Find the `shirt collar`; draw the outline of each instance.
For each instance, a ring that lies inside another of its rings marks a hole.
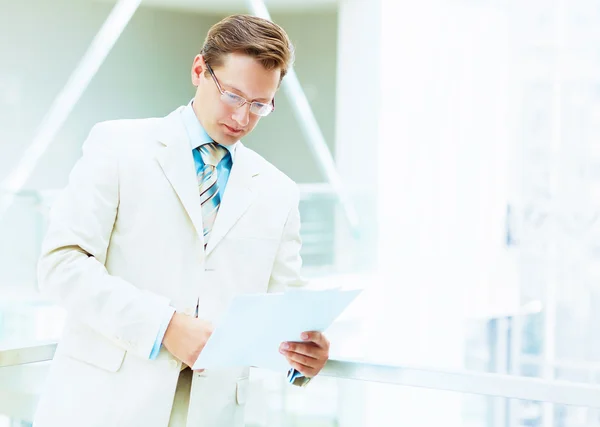
[[[198,119],[192,107],[193,99],[183,108],[182,117],[188,136],[192,150],[208,143],[214,142],[212,138],[208,135]],[[224,147],[230,152],[232,163],[235,159],[235,154],[239,141],[231,145],[221,145]]]

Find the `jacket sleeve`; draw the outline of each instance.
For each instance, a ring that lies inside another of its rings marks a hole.
[[[53,299],[66,309],[68,314],[110,339],[127,350],[145,358],[149,357],[163,321],[172,311],[167,298],[140,289],[123,279],[110,275],[105,267],[106,257],[119,207],[119,170],[118,157],[113,144],[117,129],[112,129],[110,124],[105,123],[94,126],[83,146],[83,154],[74,167],[70,175],[68,184],[55,201],[50,212],[47,234],[43,242],[38,267],[38,284],[42,293]]]

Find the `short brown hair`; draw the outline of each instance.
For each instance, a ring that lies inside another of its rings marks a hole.
[[[230,53],[242,53],[255,58],[268,70],[281,69],[280,82],[286,74],[294,61],[294,49],[285,31],[278,25],[268,20],[250,15],[233,15],[225,18],[211,27],[204,42],[201,52],[205,61],[215,68],[222,65],[224,56]]]

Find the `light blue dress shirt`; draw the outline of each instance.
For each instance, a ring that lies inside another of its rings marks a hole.
[[[192,107],[192,100],[182,111],[182,118],[190,143],[190,151],[193,156],[197,175],[201,172],[205,165],[197,148],[208,143],[214,142],[201,125]],[[230,155],[226,155],[217,166],[217,177],[218,189],[222,196],[227,184],[235,156],[235,150],[238,143],[226,146]],[[163,322],[160,330],[149,357],[152,361],[158,356],[164,336],[175,310],[173,309],[169,316]],[[200,197],[197,202],[200,203]]]

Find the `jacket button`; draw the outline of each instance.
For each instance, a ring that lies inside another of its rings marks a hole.
[[[174,369],[178,368],[178,364],[179,364],[177,360],[173,359],[169,361],[169,365]]]

